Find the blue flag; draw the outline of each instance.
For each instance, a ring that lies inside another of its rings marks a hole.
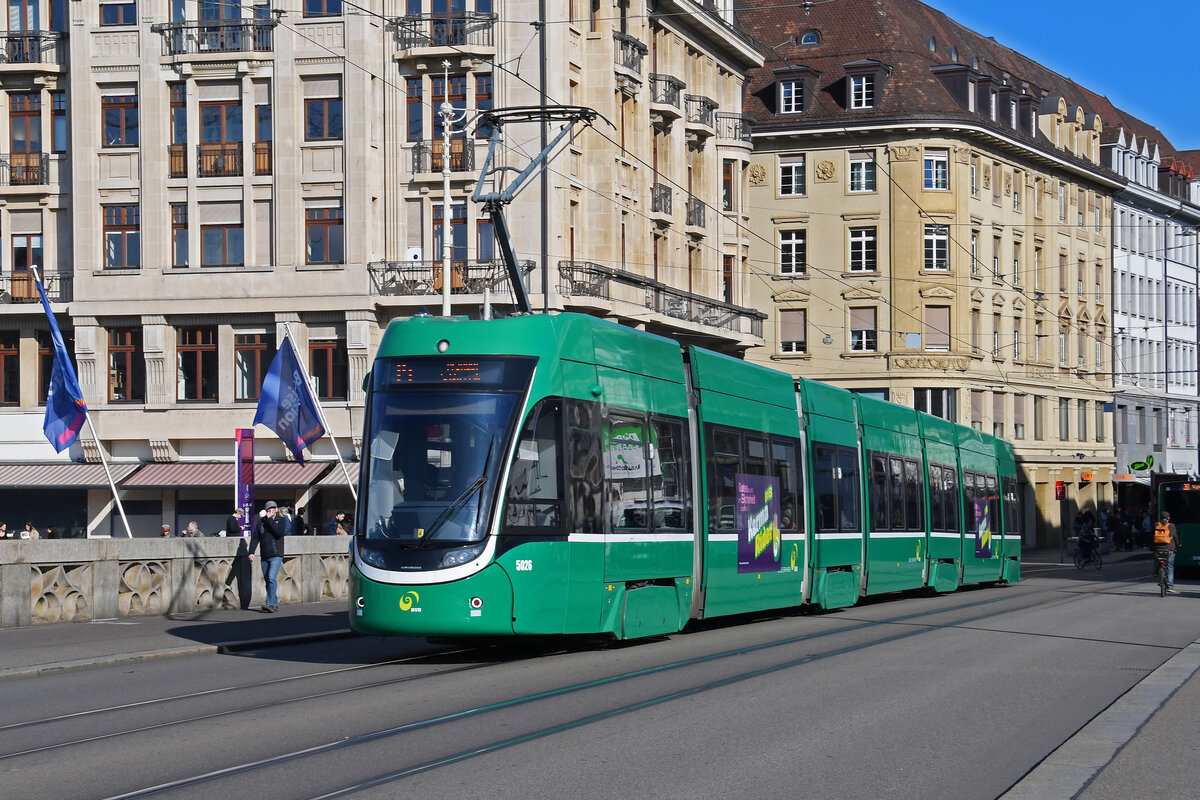
[[[87,408],[76,374],[67,352],[59,328],[40,280],[34,280],[46,313],[54,348],[54,358],[51,378],[47,394],[44,433],[58,453],[73,445],[86,418]]]
[[[317,406],[306,376],[291,346],[290,337],[285,337],[264,379],[254,423],[264,425],[275,432],[293,454],[299,463],[303,464],[302,450],[325,434]]]

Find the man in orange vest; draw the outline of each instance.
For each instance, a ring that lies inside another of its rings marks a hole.
[[[1169,512],[1163,511],[1160,517],[1160,521],[1154,528],[1154,542],[1156,549],[1161,548],[1166,549],[1168,553],[1167,563],[1168,591],[1176,594],[1174,583],[1174,570],[1176,553],[1179,543],[1177,530],[1171,519]]]

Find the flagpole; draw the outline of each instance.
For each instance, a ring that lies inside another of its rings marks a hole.
[[[98,452],[112,492],[114,500],[122,520],[128,538],[132,538],[130,527],[120,499],[110,467],[104,454],[104,450],[89,413],[85,411],[83,415],[96,443]],[[44,294],[44,287],[36,266],[31,265],[30,271]]]
[[[337,442],[327,421],[324,416],[320,401],[314,394],[313,399],[322,425],[333,443],[336,457],[346,480],[355,502],[357,504],[357,493],[355,485],[351,479],[345,463],[342,458]],[[310,375],[307,363],[294,346],[293,351],[300,362],[300,366],[306,376]],[[284,322],[285,336],[294,341],[288,322]],[[311,384],[308,384],[308,390],[312,392]]]

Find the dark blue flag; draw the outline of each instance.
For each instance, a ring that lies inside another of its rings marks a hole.
[[[302,450],[320,437],[326,432],[321,422],[316,400],[312,393],[305,374],[291,346],[290,337],[285,336],[279,349],[264,379],[254,423],[264,425],[275,432],[293,454],[299,463],[303,464]]]
[[[57,452],[62,452],[73,444],[86,418],[87,408],[76,374],[65,347],[59,328],[40,280],[34,280],[47,316],[54,347],[54,358],[51,378],[47,394],[44,433]]]

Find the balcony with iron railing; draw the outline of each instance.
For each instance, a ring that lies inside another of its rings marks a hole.
[[[381,261],[368,263],[372,293],[379,296],[397,298],[420,298],[442,295],[443,262],[439,260],[420,260],[416,261]],[[512,292],[508,274],[502,260],[455,260],[451,262],[450,295],[482,295],[485,288],[501,302],[511,298]],[[534,268],[534,261],[522,261],[520,269],[526,277]]]
[[[706,297],[672,287],[651,278],[590,262],[560,261],[558,293],[569,300],[599,300],[624,302],[656,312],[666,318],[761,339],[765,314],[759,311]]]
[[[693,197],[689,197],[686,206],[686,224],[689,233],[698,234],[703,234],[705,226],[705,205],[703,201],[698,198]]]
[[[671,75],[652,73],[650,77],[650,112],[652,120],[655,124],[660,126],[668,124],[682,115],[682,107],[681,96],[685,85],[683,81]]]
[[[197,177],[238,177],[243,175],[243,164],[242,143],[238,142],[230,143],[202,143],[197,146]]]
[[[698,137],[706,138],[715,134],[714,123],[715,113],[718,107],[717,103],[708,97],[688,94],[685,98],[686,124],[689,138]]]
[[[669,222],[672,215],[672,191],[669,185],[661,183],[652,183],[651,188],[651,212],[654,219],[660,222]]]
[[[3,47],[0,51],[0,73],[26,70],[35,65],[41,67],[57,67],[66,65],[66,42],[62,33],[55,31],[10,31],[0,32],[0,37],[3,41]]]
[[[50,163],[49,154],[43,153],[12,153],[10,154],[0,154],[0,187],[31,186],[48,186],[50,182]]]
[[[269,141],[258,141],[253,144],[254,152],[254,174],[258,176],[272,175],[273,165],[273,142]]]
[[[227,20],[186,21],[154,24],[150,30],[162,34],[162,57],[196,56],[250,53],[264,53],[273,51],[273,31],[279,20],[273,19],[231,19]]]
[[[444,50],[446,55],[495,55],[495,31],[498,15],[493,13],[465,12],[413,14],[393,19],[399,56],[434,55],[430,50]]]
[[[613,35],[615,47],[614,64],[618,71],[624,71],[640,83],[642,74],[642,63],[649,51],[647,46],[633,36],[614,30]]]
[[[751,143],[752,123],[749,117],[735,113],[717,112],[715,116],[717,138],[749,147]]]
[[[6,272],[0,275],[0,304],[26,304],[39,303],[40,301],[32,275],[27,270],[19,270],[14,273]],[[69,302],[73,300],[73,276],[69,274],[46,273],[41,276],[48,300],[52,302]]]
[[[415,142],[412,151],[412,171],[414,175],[425,173],[441,174],[446,165],[444,142],[440,139]],[[472,172],[475,168],[474,140],[462,136],[450,140],[449,167],[452,172]]]

